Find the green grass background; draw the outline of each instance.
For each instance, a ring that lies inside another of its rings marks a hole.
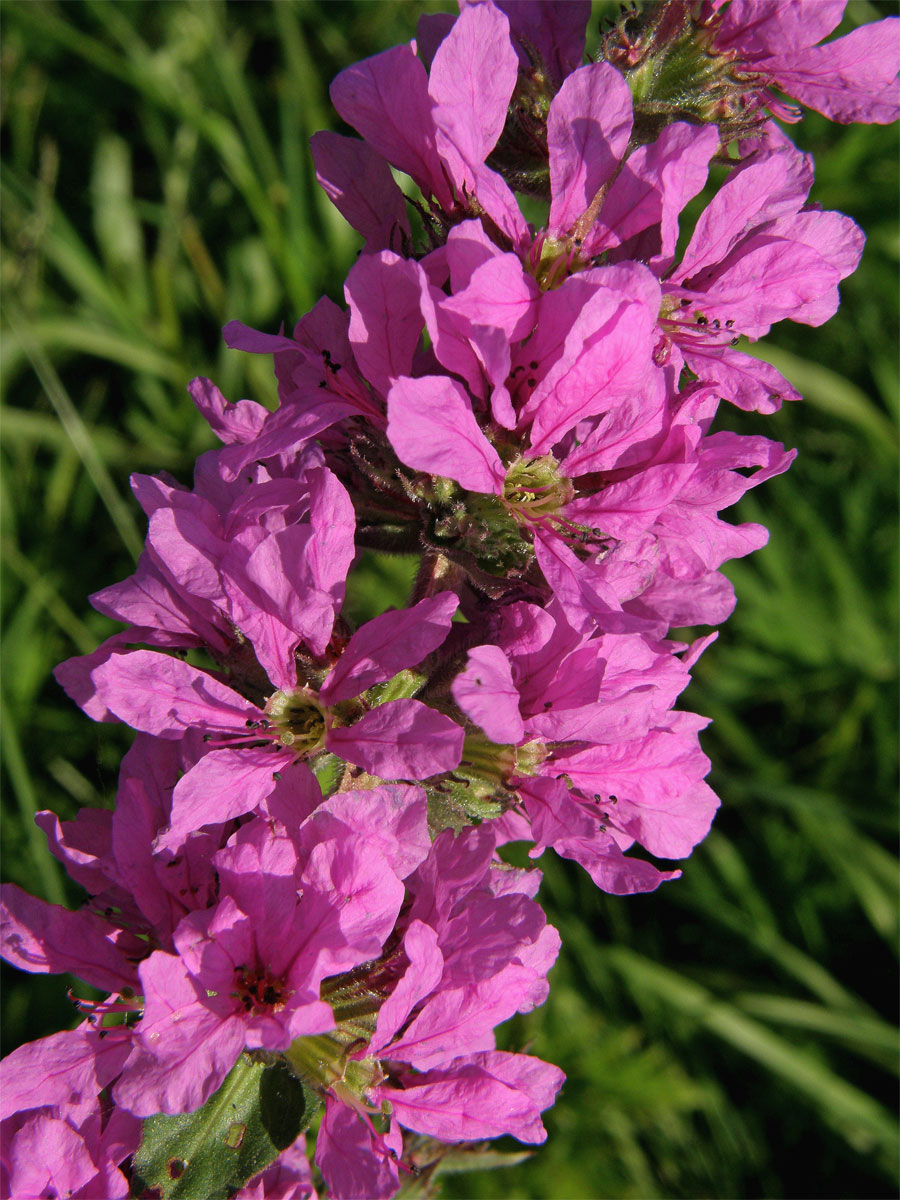
[[[543,900],[564,941],[547,1006],[503,1031],[508,1046],[530,1048],[565,1068],[569,1081],[548,1120],[548,1145],[521,1167],[447,1178],[447,1197],[876,1197],[896,1194],[897,962],[896,761],[897,141],[895,129],[833,126],[813,114],[792,135],[817,156],[816,201],[854,215],[869,236],[861,271],[844,285],[840,315],[822,330],[782,326],[763,350],[807,396],[770,419],[725,412],[721,423],[800,447],[794,468],[741,503],[736,517],[765,522],[772,534],[768,548],[727,568],[740,596],[737,611],[698,666],[687,703],[715,720],[703,740],[724,805],[710,836],[685,865],[684,877],[647,897],[607,898],[572,864],[547,861]],[[92,723],[68,702],[49,674],[59,659],[90,650],[115,627],[88,607],[86,594],[128,575],[143,539],[142,517],[127,488],[129,472],[167,470],[187,482],[194,457],[213,442],[183,390],[194,374],[210,374],[230,398],[274,399],[267,361],[224,350],[218,330],[231,317],[266,329],[292,322],[324,292],[336,299],[359,242],[315,186],[306,142],[315,129],[340,127],[327,99],[327,82],[346,64],[412,36],[421,2],[151,0],[8,1],[2,5],[2,621],[3,876],[54,902],[81,902],[31,821],[45,807],[70,818],[81,804],[111,804],[127,730]],[[75,1022],[64,979],[24,976],[4,968],[3,1050]],[[371,565],[354,588],[357,613],[404,601],[405,563]],[[897,11],[852,0],[843,29]]]

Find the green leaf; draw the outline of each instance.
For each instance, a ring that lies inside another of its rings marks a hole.
[[[144,1121],[142,1142],[134,1160],[134,1193],[140,1195],[146,1188],[165,1200],[224,1200],[265,1168],[307,1128],[318,1107],[318,1101],[289,1070],[282,1066],[267,1066],[242,1055],[219,1090],[196,1112],[172,1116],[158,1115]]]

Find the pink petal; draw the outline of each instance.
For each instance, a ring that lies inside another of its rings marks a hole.
[[[16,1112],[48,1105],[71,1107],[93,1099],[119,1074],[131,1048],[129,1039],[106,1034],[102,1041],[95,1030],[82,1027],[72,1031],[65,1031],[19,1046],[3,1059],[0,1071],[2,1082],[0,1089],[0,1119],[4,1119]]]
[[[585,35],[591,9],[589,0],[567,0],[562,4],[555,0],[496,0],[497,6],[508,14],[513,40],[522,40],[537,50],[544,65],[558,85],[582,63],[585,50]],[[522,66],[527,69],[531,62],[522,54]]]
[[[732,173],[700,216],[680,265],[671,278],[677,283],[690,278],[703,268],[722,262],[738,241],[767,221],[796,213],[804,202],[812,183],[811,163],[808,157],[791,148],[771,154]]]
[[[551,105],[547,124],[552,200],[549,219],[550,229],[567,232],[588,208],[600,187],[611,176],[626,148],[632,127],[632,102],[630,90],[622,74],[609,63],[592,63],[575,71],[566,79]]]
[[[691,349],[685,353],[685,362],[700,379],[715,386],[722,396],[743,410],[770,413],[777,411],[783,400],[803,399],[790,382],[768,363],[729,347],[719,347],[705,354],[702,349]]]
[[[695,714],[676,712],[669,715],[668,728],[653,729],[643,739],[594,747],[565,757],[566,774],[584,791],[617,796],[617,803],[609,806],[617,825],[657,856],[671,858],[685,857],[707,833],[720,801],[702,780],[709,769],[709,761],[700,748],[696,732],[709,722]]]
[[[88,911],[71,911],[29,895],[13,884],[4,884],[1,890],[0,915],[2,919],[2,952],[7,961],[27,972],[52,974],[71,972],[102,991],[116,993],[135,984],[135,968],[114,944],[115,929],[100,917]]]
[[[15,1135],[9,1148],[10,1195],[25,1200],[30,1197],[71,1197],[97,1180],[98,1170],[83,1137],[64,1120],[40,1114],[28,1121]]]
[[[336,1200],[388,1200],[397,1192],[399,1177],[395,1157],[379,1144],[359,1115],[329,1094],[326,1098],[326,1109],[317,1138],[315,1159],[327,1186],[329,1195]]]
[[[398,877],[404,880],[423,862],[432,847],[427,825],[426,798],[424,789],[408,785],[392,784],[359,791],[339,793],[320,804],[305,822],[301,835],[305,846],[307,837],[343,836],[341,831],[331,832],[338,825],[364,837],[380,850]]]
[[[509,40],[509,22],[505,15],[492,5],[479,5],[464,9],[436,51],[430,74],[428,90],[436,105],[434,116],[436,124],[451,141],[470,165],[482,163],[494,147],[504,127],[508,103],[518,76],[518,57]]]
[[[830,34],[840,23],[847,0],[817,0],[812,4],[798,4],[788,0],[733,0],[725,11],[716,40],[717,48],[736,50],[741,57],[764,56],[811,46]]]
[[[428,92],[428,80],[424,67],[410,46],[403,44],[347,68],[336,77],[330,88],[331,99],[342,118],[355,128],[372,148],[400,170],[412,176],[427,195],[433,192],[441,206],[450,207],[451,199],[435,148],[435,128],[432,113],[433,102]]]
[[[504,254],[493,258],[475,268],[465,288],[457,292],[445,302],[446,310],[459,314],[474,325],[485,325],[502,330],[509,340],[521,340],[530,333],[536,321],[539,290],[534,280],[524,274],[520,259],[514,254]]]
[[[398,377],[412,374],[413,355],[418,347],[424,324],[420,300],[421,270],[415,262],[404,260],[386,249],[379,253],[361,256],[350,270],[344,290],[351,312],[349,335],[356,361],[363,375],[378,392],[385,396]]]
[[[145,1013],[137,1030],[139,1037],[133,1053],[113,1091],[115,1101],[127,1111],[141,1117],[162,1113],[192,1112],[201,1106],[219,1087],[243,1050],[244,1032],[241,1021],[234,1017],[222,1017],[199,1002],[196,986],[177,957],[157,950],[141,966],[141,983],[145,1001]]]
[[[268,413],[266,407],[249,400],[229,403],[213,382],[205,377],[197,377],[188,386],[188,391],[198,409],[206,419],[215,435],[225,444],[250,442],[257,436]],[[232,321],[231,325],[240,324]]]
[[[826,45],[781,53],[776,57],[754,63],[754,68],[771,74],[780,88],[806,105],[841,123],[859,122],[885,124],[894,122],[900,114],[900,89],[896,77],[900,55],[900,21],[894,16],[865,25]]]
[[[519,709],[519,694],[513,682],[510,663],[506,654],[497,646],[485,645],[475,647],[469,651],[466,669],[454,679],[451,689],[453,698],[465,714],[481,728],[494,743],[518,745],[524,737],[524,726]]]
[[[402,379],[392,387],[388,397],[388,436],[401,461],[411,468],[452,479],[469,491],[502,495],[505,474],[500,458],[477,425],[466,390],[456,381],[443,376],[429,376],[416,379]]]
[[[375,1034],[369,1046],[369,1053],[374,1055],[386,1046],[405,1022],[416,1005],[436,988],[441,979],[444,959],[438,946],[438,935],[431,927],[418,920],[412,920],[404,937],[403,948],[409,960],[409,965],[391,994],[379,1010]]]
[[[393,248],[397,235],[408,235],[409,227],[403,193],[394,180],[387,162],[364,141],[321,130],[311,137],[310,145],[316,169],[316,177],[331,201],[352,227],[364,237],[369,249]]]
[[[290,752],[263,748],[229,748],[211,751],[202,757],[174,786],[170,828],[160,835],[156,844],[159,850],[178,849],[190,834],[205,825],[221,824],[257,809],[276,786],[275,776],[289,767],[291,760]]]
[[[547,1095],[555,1095],[564,1078],[562,1071],[547,1064],[541,1064],[547,1073],[547,1085],[535,1087],[535,1078],[496,1064],[493,1053],[488,1052],[425,1074],[416,1086],[407,1086],[403,1090],[381,1087],[374,1091],[376,1097],[390,1100],[396,1119],[407,1128],[450,1142],[476,1140],[509,1134],[527,1143],[538,1144],[547,1138],[539,1114]],[[533,1089],[538,1093],[534,1098],[529,1094]],[[519,1060],[527,1056],[514,1055]]]
[[[598,887],[610,894],[627,895],[655,890],[662,882],[678,877],[680,872],[661,872],[649,862],[625,856],[607,829],[600,809],[594,812],[573,797],[562,782],[546,779],[531,780],[524,791],[525,805],[531,819],[533,834],[539,852],[549,845],[560,855],[578,862],[588,873]],[[567,756],[564,764],[568,772],[569,760]]]
[[[323,702],[330,705],[359,694],[375,684],[389,679],[403,669],[417,665],[443,642],[449,630],[452,618],[458,606],[458,598],[451,592],[444,592],[421,601],[410,609],[385,613],[364,624],[354,633],[320,691]]]
[[[464,730],[448,717],[413,699],[398,699],[386,703],[368,712],[352,726],[330,730],[326,739],[326,747],[340,757],[383,779],[422,779],[454,769],[461,760]]]
[[[655,142],[638,148],[627,160],[625,166],[613,183],[604,201],[598,223],[587,240],[587,251],[592,250],[612,233],[619,244],[651,226],[659,225],[653,257],[641,258],[660,273],[671,267],[679,232],[678,217],[688,201],[700,192],[705,185],[710,160],[718,148],[718,131],[715,126],[699,127],[679,122],[666,127]]]
[[[151,651],[138,651],[115,655],[92,672],[98,695],[117,717],[139,730],[168,738],[179,738],[189,729],[246,731],[247,719],[259,719],[261,712],[237,693],[208,674],[181,660]]]

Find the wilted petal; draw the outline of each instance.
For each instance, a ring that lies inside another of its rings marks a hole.
[[[197,377],[188,386],[188,391],[198,409],[206,419],[215,435],[225,444],[251,442],[259,433],[268,411],[264,406],[249,400],[230,403],[212,381],[204,377]],[[237,321],[231,325],[240,325]]]

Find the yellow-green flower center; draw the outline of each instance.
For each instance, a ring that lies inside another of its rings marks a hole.
[[[299,756],[309,756],[324,748],[324,741],[327,728],[326,711],[310,688],[304,688],[290,693],[281,691],[275,692],[266,703],[266,713],[278,732],[279,741]]]

